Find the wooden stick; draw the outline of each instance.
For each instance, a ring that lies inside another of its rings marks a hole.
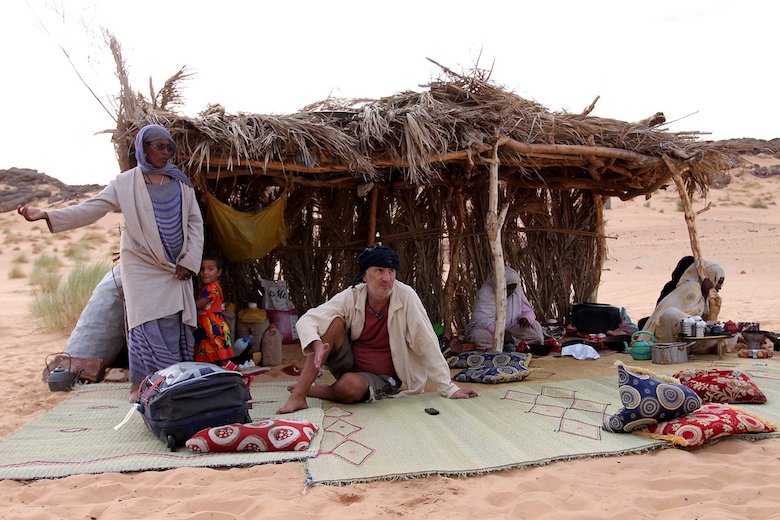
[[[371,194],[369,210],[368,234],[367,241],[368,246],[371,247],[375,246],[377,225],[376,221],[377,217],[378,195],[378,190],[375,185],[371,190]]]
[[[690,198],[687,192],[680,172],[671,159],[665,153],[662,157],[669,170],[677,188],[683,207],[692,251],[694,258],[697,272],[701,280],[707,278],[703,268],[701,250],[696,227],[696,214],[693,210]]]
[[[498,352],[502,351],[504,340],[504,333],[506,322],[506,310],[507,304],[505,267],[502,244],[502,229],[508,209],[508,204],[503,207],[499,215],[498,210],[498,185],[499,177],[498,173],[499,167],[498,150],[501,142],[497,142],[493,149],[493,155],[490,166],[489,202],[485,225],[493,259],[494,269],[494,285],[496,293],[496,311],[493,349]]]

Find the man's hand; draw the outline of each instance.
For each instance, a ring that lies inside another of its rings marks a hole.
[[[180,280],[189,280],[194,274],[188,269],[178,264],[175,271],[175,277]]]
[[[701,292],[704,299],[706,300],[708,297],[711,289],[715,288],[715,284],[708,278],[706,278],[701,281]]]
[[[518,326],[521,328],[529,328],[531,325],[528,319],[524,317],[521,317],[518,322]]]
[[[31,222],[47,218],[47,213],[36,208],[33,208],[26,205],[22,205],[17,208],[17,212],[24,217],[27,221]]]
[[[451,399],[465,399],[479,396],[475,389],[469,388],[464,388],[460,389],[450,396]]]
[[[314,340],[310,345],[313,351],[314,361],[314,365],[317,370],[321,370],[324,362],[330,352],[331,346],[329,343],[325,343],[320,340]]]

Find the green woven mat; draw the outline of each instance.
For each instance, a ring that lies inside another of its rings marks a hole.
[[[66,401],[20,428],[17,432],[0,441],[0,479],[33,479],[61,477],[77,474],[158,470],[182,467],[232,467],[300,460],[317,455],[322,434],[318,432],[308,450],[299,452],[237,453],[219,453],[197,454],[183,446],[173,453],[148,429],[139,413],[135,412],[121,429],[113,430],[130,409],[128,384],[102,383],[77,387]],[[252,418],[276,417],[275,412],[287,398],[286,382],[256,383],[252,385]],[[323,416],[320,400],[309,398],[309,409],[283,416],[309,421],[321,428]]]
[[[361,482],[383,479],[398,479],[429,475],[471,475],[503,469],[545,464],[552,461],[636,453],[670,446],[663,442],[628,434],[612,434],[601,429],[604,416],[610,416],[621,407],[618,396],[616,370],[614,376],[543,383],[529,380],[517,384],[482,387],[478,399],[451,400],[432,393],[380,401],[369,405],[333,405],[325,409],[324,432],[319,455],[306,461],[309,485]],[[780,424],[780,371],[776,365],[758,363],[750,367],[741,367],[767,395],[769,403],[761,405],[741,405],[746,409]],[[676,371],[676,366],[653,366],[655,371],[669,375]],[[428,415],[424,410],[429,407],[439,409],[439,415]],[[733,368],[724,362],[713,366]]]

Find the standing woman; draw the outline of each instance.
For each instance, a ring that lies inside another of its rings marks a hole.
[[[192,184],[188,177],[170,161],[177,150],[169,132],[160,125],[152,124],[141,128],[135,139],[137,166],[120,174],[94,197],[78,205],[58,210],[44,211],[26,206],[19,207],[17,212],[29,221],[46,219],[50,232],[55,233],[92,224],[110,211],[121,211],[125,220],[120,242],[120,262],[125,298],[130,376],[133,393],[148,374],[178,362],[193,360],[193,331],[197,318],[191,278],[199,271],[203,246],[203,221]]]

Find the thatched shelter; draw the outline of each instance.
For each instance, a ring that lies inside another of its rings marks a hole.
[[[201,194],[208,192],[238,211],[254,211],[284,196],[287,242],[254,261],[229,263],[223,282],[227,295],[239,304],[260,299],[260,278],[282,277],[289,283],[292,300],[302,311],[323,301],[349,284],[355,272],[357,253],[377,239],[399,251],[403,262],[397,277],[418,290],[433,322],[444,322],[453,330],[463,330],[477,289],[493,269],[497,240],[505,261],[520,272],[525,282],[525,291],[540,318],[567,319],[573,302],[596,301],[602,266],[607,253],[603,204],[608,197],[627,199],[649,195],[671,183],[674,172],[689,195],[706,193],[711,177],[726,166],[729,156],[694,133],[669,133],[661,128],[665,120],[661,113],[634,123],[589,116],[593,104],[580,114],[554,112],[491,83],[487,71],[477,70],[460,74],[442,67],[442,77],[418,92],[405,92],[379,99],[343,100],[330,98],[289,115],[228,114],[220,106],[211,106],[196,117],[186,117],[164,108],[178,96],[176,81],[187,74],[182,71],[147,100],[123,84],[122,101],[115,141],[122,168],[132,167],[131,141],[137,129],[150,121],[167,126],[178,144],[178,161],[194,180]]]

